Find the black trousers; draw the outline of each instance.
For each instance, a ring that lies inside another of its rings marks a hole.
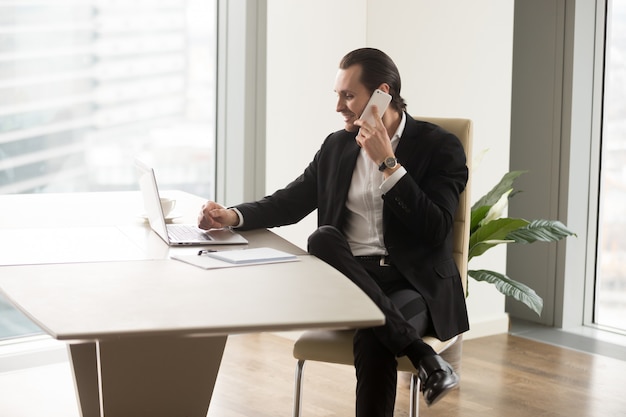
[[[365,292],[381,310],[385,316],[385,324],[379,327],[356,330],[354,340],[354,353],[357,382],[356,393],[356,417],[393,417],[397,384],[397,364],[396,357],[403,355],[408,347],[418,345],[421,356],[435,355],[434,350],[420,340],[432,327],[427,307],[422,297],[400,273],[394,266],[382,266],[370,260],[360,260],[354,257],[344,236],[339,230],[331,226],[322,226],[309,237],[308,246],[309,253],[323,260],[344,274]],[[421,358],[410,357],[415,366]]]

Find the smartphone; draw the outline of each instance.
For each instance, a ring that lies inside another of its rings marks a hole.
[[[379,114],[381,118],[386,110],[391,100],[391,95],[388,94],[378,89],[376,89],[373,93],[364,110],[361,115],[360,120],[364,120],[372,126],[376,123],[371,109],[373,105],[377,106]]]

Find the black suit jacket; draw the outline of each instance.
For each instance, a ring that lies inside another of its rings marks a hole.
[[[384,239],[391,261],[424,297],[430,311],[436,334],[442,341],[469,329],[464,293],[458,270],[452,256],[452,230],[460,193],[464,190],[468,177],[465,155],[462,145],[456,136],[433,124],[415,120],[407,114],[407,123],[396,150],[396,158],[408,172],[384,197],[383,217]],[[243,229],[272,227],[296,223],[314,210],[318,209],[318,226],[331,225],[343,230],[346,213],[345,205],[352,175],[360,149],[355,140],[356,133],[343,130],[332,133],[327,137],[312,161],[300,176],[284,188],[258,201],[237,206],[244,218]]]

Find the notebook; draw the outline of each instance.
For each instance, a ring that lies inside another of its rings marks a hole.
[[[292,261],[296,260],[298,256],[268,247],[257,248],[236,250],[228,250],[212,252],[208,250],[205,254],[210,257],[234,264],[253,264],[268,263]]]
[[[261,247],[262,248],[242,249],[213,251],[212,249],[206,250],[202,250],[196,254],[192,255],[172,255],[171,258],[177,260],[205,269],[215,269],[241,266],[298,261],[298,256],[271,248]]]
[[[136,158],[135,164],[147,219],[152,230],[156,233],[169,245],[214,245],[247,244],[248,242],[244,237],[230,229],[212,229],[208,231],[200,229],[195,225],[189,224],[167,224],[160,203],[160,197],[154,169]]]

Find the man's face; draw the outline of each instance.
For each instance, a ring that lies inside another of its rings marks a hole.
[[[371,92],[360,82],[361,69],[361,65],[354,65],[344,69],[339,69],[336,78],[335,87],[335,91],[337,95],[337,102],[336,111],[343,115],[345,126],[345,130],[352,132],[359,130],[357,126],[353,123],[359,118],[371,96]]]

